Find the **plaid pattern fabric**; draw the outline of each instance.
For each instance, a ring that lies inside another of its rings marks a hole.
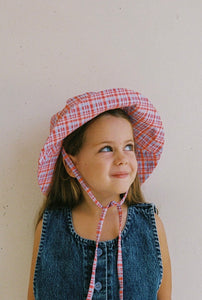
[[[61,150],[63,139],[85,123],[103,112],[111,109],[122,108],[130,116],[133,128],[136,145],[136,158],[138,162],[138,175],[141,183],[143,183],[150,175],[160,159],[164,142],[164,133],[162,123],[159,115],[154,107],[148,99],[144,97],[139,93],[123,88],[118,88],[116,89],[111,89],[98,92],[92,92],[83,94],[67,100],[66,105],[63,110],[54,115],[51,120],[50,134],[44,146],[41,151],[38,164],[38,181],[41,189],[44,194],[47,193],[51,182],[56,161]]]

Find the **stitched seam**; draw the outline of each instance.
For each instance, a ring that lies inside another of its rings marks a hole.
[[[160,286],[162,281],[163,273],[163,268],[162,259],[161,255],[160,246],[157,230],[156,226],[156,222],[154,213],[158,212],[157,211],[156,208],[154,204],[152,204],[151,211],[151,218],[152,226],[155,242],[155,246],[157,254],[157,257],[159,265],[160,277],[158,288],[158,290]]]

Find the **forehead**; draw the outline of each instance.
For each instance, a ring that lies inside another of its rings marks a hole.
[[[126,119],[122,117],[113,116],[108,114],[100,117],[90,124],[85,133],[85,141],[88,142],[96,140],[107,139],[134,139],[133,134],[133,129],[131,123]]]

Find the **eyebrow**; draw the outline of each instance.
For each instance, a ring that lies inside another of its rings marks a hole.
[[[105,140],[107,141],[103,141],[94,145],[98,146],[104,144],[112,144],[115,142],[108,140],[109,141]],[[125,143],[123,144],[132,143],[130,142],[135,143],[134,139],[130,139],[123,142]]]

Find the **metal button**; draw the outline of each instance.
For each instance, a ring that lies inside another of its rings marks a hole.
[[[98,292],[102,289],[102,285],[101,282],[96,282],[95,285],[95,290],[99,291]]]
[[[97,256],[101,256],[103,252],[101,248],[98,248],[97,251]]]

